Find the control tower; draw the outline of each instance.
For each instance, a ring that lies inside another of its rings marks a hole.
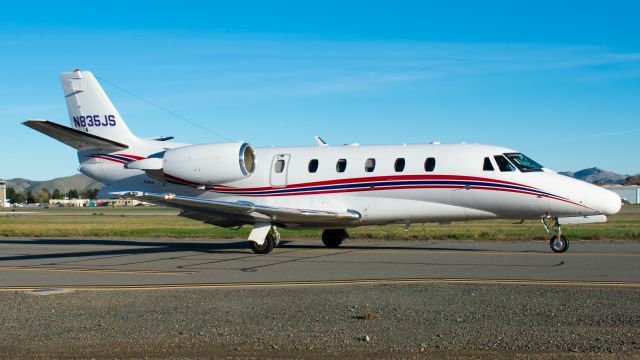
[[[8,205],[6,195],[6,190],[7,184],[5,180],[0,179],[0,207],[5,207]]]

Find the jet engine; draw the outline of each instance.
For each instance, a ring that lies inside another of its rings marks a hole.
[[[127,164],[125,168],[145,170],[148,174],[161,171],[161,176],[169,180],[194,185],[210,185],[226,183],[242,179],[253,173],[255,166],[255,152],[251,145],[244,143],[217,143],[213,144],[190,145],[173,149],[166,150],[161,158],[149,158],[133,162]]]

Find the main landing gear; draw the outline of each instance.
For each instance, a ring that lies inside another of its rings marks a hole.
[[[256,224],[251,232],[249,236],[250,247],[253,252],[257,254],[268,254],[276,247],[277,247],[280,241],[280,236],[275,225],[267,224]],[[326,247],[333,248],[339,247],[345,239],[350,237],[345,229],[325,229],[322,234],[322,240]]]
[[[541,218],[541,222],[545,228],[546,231],[551,235],[551,227],[555,233],[550,240],[550,247],[553,252],[558,253],[563,253],[567,251],[569,247],[569,241],[562,233],[560,224],[557,217],[556,218],[546,217]],[[548,221],[553,219],[553,224],[548,224]]]
[[[349,237],[348,232],[344,229],[325,229],[322,234],[322,240],[326,247],[335,248],[339,247],[344,240]]]
[[[249,237],[250,243],[250,247],[253,252],[257,254],[267,254],[271,252],[275,247],[277,247],[280,241],[280,235],[275,225],[269,225],[267,226],[255,226],[252,232]],[[259,239],[264,235],[262,243],[259,243]],[[267,233],[263,235],[264,231]]]

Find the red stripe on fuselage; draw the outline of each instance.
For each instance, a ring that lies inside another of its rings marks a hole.
[[[89,157],[96,158],[97,158],[106,160],[122,164],[126,164],[128,162],[120,160],[100,155],[93,155]]]
[[[394,176],[380,176],[339,179],[290,184],[283,188],[265,187],[244,188],[224,186],[215,186],[206,189],[208,190],[224,192],[226,191],[243,192],[264,191],[286,189],[293,189],[305,187],[328,185],[341,185],[353,183],[384,181],[413,180],[438,180],[461,181],[485,181],[508,185],[524,187],[541,190],[527,185],[501,180],[479,177],[456,175],[396,175]]]
[[[112,155],[115,155],[129,158],[133,160],[141,160],[146,158],[144,157],[135,155],[125,154],[124,154],[117,153]]]
[[[368,187],[337,189],[316,190],[306,191],[303,188],[296,192],[286,193],[248,194],[242,194],[246,192],[275,190],[292,189],[296,189],[307,187],[326,185],[341,185],[345,184],[378,181],[411,180],[435,180],[474,181],[493,182],[499,184],[517,186],[542,191],[535,187],[507,181],[479,177],[456,175],[400,175],[398,176],[383,176],[339,179],[293,184],[282,188],[266,187],[244,188],[239,188],[221,185],[205,189],[206,190],[234,195],[256,197],[272,197],[343,193],[390,190],[411,189],[463,189],[467,187],[467,184],[455,185],[375,185]],[[543,197],[564,202],[589,209],[589,207],[564,199],[555,196],[538,193],[531,191],[498,187],[475,185],[470,185],[468,189],[495,191],[516,193]],[[165,177],[173,181],[195,187],[203,185],[183,179],[165,173]]]
[[[377,186],[366,188],[334,189],[324,190],[317,190],[305,192],[304,191],[293,193],[258,194],[246,195],[242,196],[263,197],[288,196],[315,195],[322,194],[345,193],[357,192],[378,191],[391,190],[414,189],[465,189],[466,185],[407,185]],[[547,195],[515,189],[510,189],[498,187],[476,186],[470,186],[468,190],[482,190],[506,192],[516,193],[543,197],[564,202],[589,209],[589,207],[567,200]]]

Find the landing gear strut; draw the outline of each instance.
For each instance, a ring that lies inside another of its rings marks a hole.
[[[326,247],[332,248],[336,248],[340,246],[344,239],[349,238],[347,231],[344,229],[325,229],[322,234],[322,240]]]
[[[563,253],[567,251],[569,247],[569,241],[562,233],[561,226],[557,218],[553,218],[554,222],[551,226],[546,221],[552,218],[547,217],[545,218],[541,218],[542,223],[548,233],[551,234],[550,228],[553,227],[553,231],[556,233],[550,238],[550,247],[553,252],[558,253]]]
[[[280,239],[280,235],[275,225],[270,227],[270,228],[264,239],[264,242],[261,244],[259,244],[255,241],[250,241],[250,246],[252,251],[257,254],[266,254],[270,253],[273,249],[279,245]]]

